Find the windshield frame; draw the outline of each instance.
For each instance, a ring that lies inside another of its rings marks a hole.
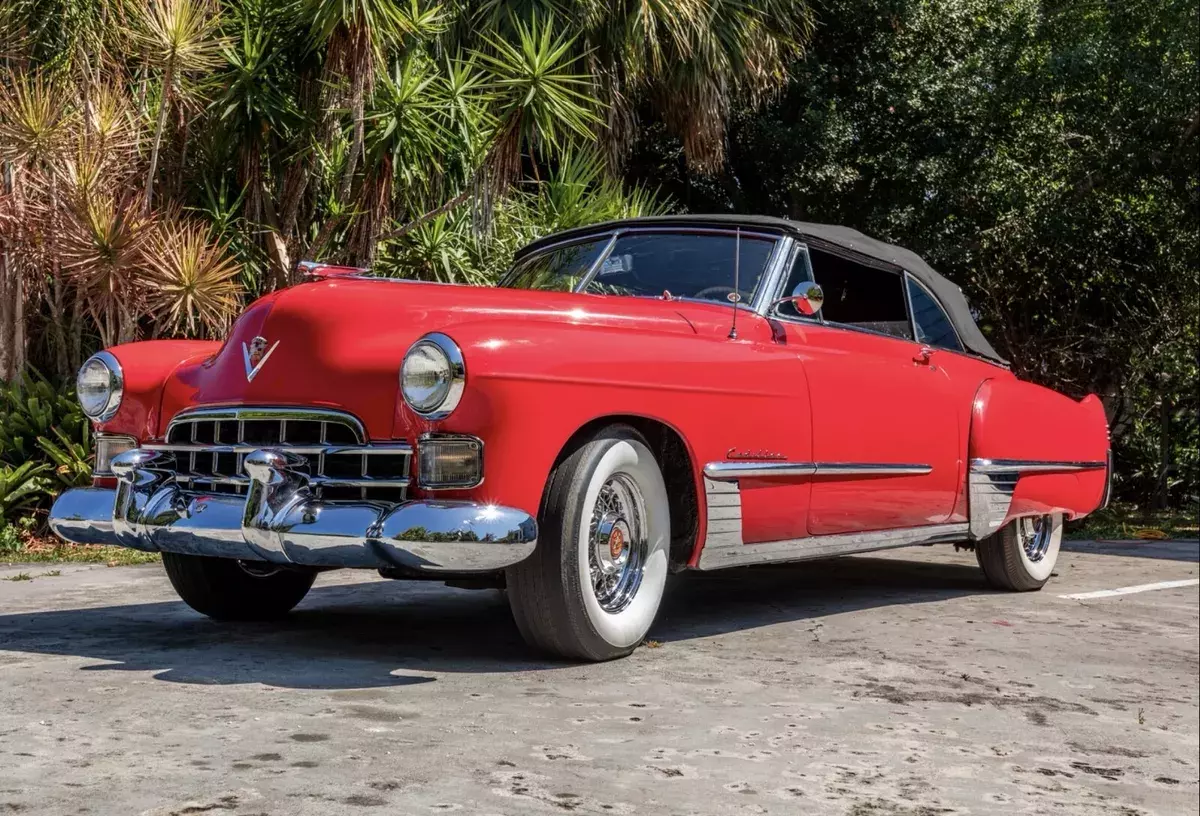
[[[517,269],[527,261],[569,246],[603,241],[607,236],[607,243],[575,287],[570,292],[578,294],[597,294],[585,291],[613,250],[620,237],[633,234],[693,235],[737,235],[772,242],[772,247],[749,303],[738,303],[739,307],[748,308],[760,314],[765,313],[770,295],[777,287],[777,279],[783,260],[790,256],[791,237],[783,230],[776,231],[757,227],[678,226],[648,225],[598,231],[584,235],[577,235],[541,247],[535,252],[523,256],[514,263],[496,285],[501,288],[516,288],[507,286],[515,276]],[[671,299],[722,306],[720,301],[672,295]],[[635,297],[657,299],[661,296],[643,295],[596,295],[604,297]]]

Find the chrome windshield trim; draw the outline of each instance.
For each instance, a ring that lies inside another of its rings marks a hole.
[[[1107,461],[1099,460],[1067,461],[1039,460],[1017,460],[977,458],[971,460],[971,471],[977,473],[1001,473],[1006,472],[1029,473],[1070,472],[1088,470],[1105,469],[1108,465]]]
[[[901,463],[794,462],[786,461],[757,461],[753,462],[710,462],[704,466],[704,476],[717,481],[733,481],[746,478],[794,477],[801,476],[889,476],[924,475],[932,472],[933,468],[927,464]]]
[[[577,285],[569,291],[576,294],[587,294],[585,288],[591,283],[603,262],[611,254],[619,237],[634,234],[668,234],[735,235],[772,241],[774,245],[750,300],[752,310],[760,315],[764,313],[765,304],[771,302],[766,288],[777,275],[780,265],[781,250],[790,246],[792,239],[785,231],[774,232],[757,228],[692,226],[686,225],[660,225],[622,228],[575,237],[544,246],[536,252],[522,257],[519,263],[566,246],[594,242],[605,236],[609,237],[608,243]],[[518,264],[514,263],[497,284],[497,288],[513,288],[508,285]],[[717,303],[720,301],[699,301]],[[650,294],[642,297],[655,297]]]

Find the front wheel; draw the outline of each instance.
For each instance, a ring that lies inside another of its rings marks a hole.
[[[1046,516],[1016,519],[994,534],[978,542],[975,548],[977,560],[989,583],[995,588],[1013,591],[1030,591],[1040,589],[1050,578],[1056,564],[1061,545],[1063,517],[1060,513]]]
[[[226,620],[256,620],[280,617],[288,612],[305,597],[316,577],[316,570],[286,567],[281,568],[262,562],[243,562],[231,559],[163,552],[162,557],[165,570],[173,586],[183,601],[194,610],[215,619]]]
[[[536,648],[568,658],[598,662],[627,655],[642,642],[656,616],[667,578],[670,529],[667,495],[660,467],[641,435],[628,426],[611,426],[571,453],[552,472],[542,514],[538,546],[531,558],[507,570],[507,589],[514,618],[525,640]]]

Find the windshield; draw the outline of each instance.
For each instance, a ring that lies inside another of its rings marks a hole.
[[[590,241],[549,249],[526,258],[517,264],[501,285],[512,288],[587,292],[596,294],[659,297],[669,292],[671,296],[725,302],[734,291],[735,252],[739,255],[738,292],[743,302],[749,302],[763,275],[775,245],[775,239],[758,235],[686,232],[631,232],[619,236],[608,253],[604,255],[611,236],[599,236]],[[596,269],[591,269],[602,256],[602,261]]]

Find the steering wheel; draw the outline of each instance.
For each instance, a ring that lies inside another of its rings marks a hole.
[[[735,292],[734,288],[726,286],[710,286],[695,293],[692,297],[699,299],[705,299],[718,300],[718,298],[709,297],[712,295],[722,295],[721,300],[727,300],[726,296]]]

